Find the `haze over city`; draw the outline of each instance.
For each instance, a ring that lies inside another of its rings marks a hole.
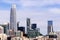
[[[17,23],[19,21],[20,22],[20,26],[25,26],[26,28],[26,20],[27,16],[29,18],[31,18],[31,23],[37,23],[37,27],[40,28],[40,32],[44,34],[48,33],[47,32],[47,24],[48,20],[52,20],[53,22],[54,31],[59,31],[60,29],[60,24],[59,26],[60,22],[60,0],[0,0],[0,23],[9,22],[10,20],[10,12],[11,4],[16,4],[16,9],[17,19]]]

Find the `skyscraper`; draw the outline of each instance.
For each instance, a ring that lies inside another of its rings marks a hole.
[[[27,18],[27,35],[29,31],[31,29],[30,22],[30,18]]]
[[[53,32],[53,21],[48,21],[48,31],[47,29],[49,35],[50,32]]]
[[[11,7],[10,18],[10,30],[13,30],[15,33],[17,31],[17,27],[16,16],[16,5],[14,4],[13,3]]]
[[[27,28],[30,28],[30,18],[27,18]]]

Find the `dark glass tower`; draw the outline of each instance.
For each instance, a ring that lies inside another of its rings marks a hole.
[[[34,23],[34,24],[31,25],[31,28],[35,30],[37,26],[38,25]]]
[[[49,35],[50,32],[53,32],[53,21],[48,21],[48,31],[47,29]]]
[[[16,16],[16,5],[14,3],[11,7],[10,18],[10,30],[13,30],[15,33],[17,31],[17,27]]]
[[[25,27],[21,26],[22,27],[18,27],[18,30],[23,32],[25,35]]]

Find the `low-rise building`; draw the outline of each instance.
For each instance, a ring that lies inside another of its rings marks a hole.
[[[7,40],[7,35],[5,34],[0,34],[0,40]]]

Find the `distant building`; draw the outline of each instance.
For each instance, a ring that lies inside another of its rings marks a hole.
[[[50,32],[53,32],[53,21],[48,21],[48,26],[47,31],[48,35]]]
[[[15,32],[15,37],[19,37],[22,38],[23,36],[23,32],[22,31],[19,31]]]
[[[23,32],[25,35],[25,27],[21,26],[22,27],[18,27],[18,30]]]
[[[31,26],[30,22],[30,18],[27,18],[26,22],[27,24],[27,35],[28,33],[28,32],[31,28],[30,24]]]
[[[9,28],[9,23],[5,22],[7,23],[1,24],[0,25],[1,26],[2,26],[4,30],[5,35],[6,34],[9,34],[9,30],[8,32]]]
[[[19,22],[17,22],[17,27],[19,27]]]
[[[0,34],[3,34],[4,33],[4,29],[1,25],[0,27]]]
[[[34,38],[40,35],[39,29],[38,31],[36,27],[38,26],[36,25],[38,24],[33,23],[35,24],[31,24],[30,19],[31,18],[27,18],[27,34],[29,38]]]
[[[60,31],[56,31],[58,32],[55,32],[57,36],[57,40],[60,40]]]
[[[22,38],[18,37],[15,37],[11,38],[11,40],[22,40]]]
[[[30,24],[31,26],[30,22],[30,18],[27,18],[27,28],[31,29],[29,28],[31,28]]]
[[[41,34],[37,31],[39,30],[29,30],[28,33],[28,37],[30,38],[34,38],[40,35]]]
[[[15,33],[17,31],[17,27],[16,16],[16,5],[14,4],[13,3],[11,7],[10,18],[10,28],[9,29],[14,31]]]
[[[7,37],[7,40],[11,40],[11,37]]]
[[[13,30],[9,30],[9,35],[10,37],[14,37],[15,35]]]
[[[31,27],[34,31],[36,29],[37,25],[38,24],[31,24]]]
[[[57,40],[57,36],[55,32],[50,32],[48,36],[49,36],[49,40]]]
[[[0,34],[0,40],[7,40],[7,35],[5,34]]]
[[[36,31],[37,29],[39,33],[40,32],[40,28],[36,28]]]
[[[28,37],[28,35],[27,34],[23,34],[24,37]]]

